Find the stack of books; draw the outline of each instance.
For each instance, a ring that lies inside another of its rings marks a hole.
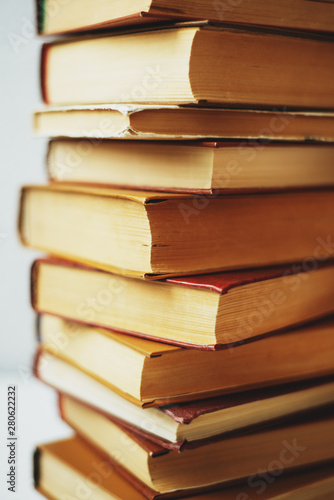
[[[80,498],[135,500],[166,498],[235,499],[332,498],[334,491],[334,238],[334,97],[334,41],[329,34],[334,24],[334,6],[330,3],[275,1],[212,2],[183,0],[87,1],[60,2],[55,13],[52,0],[39,1],[39,27],[41,34],[69,34],[43,45],[41,80],[45,107],[35,113],[35,134],[50,137],[47,165],[50,183],[45,186],[29,186],[22,188],[19,227],[23,244],[49,253],[32,265],[31,302],[39,317],[39,345],[34,368],[36,376],[59,392],[59,415],[76,431],[72,439],[39,446],[34,455],[36,488],[49,499]]]

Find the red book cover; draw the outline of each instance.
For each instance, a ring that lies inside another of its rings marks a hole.
[[[93,448],[104,459],[112,464],[116,471],[120,473],[125,479],[150,500],[181,498],[187,495],[218,490],[223,487],[243,482],[243,480],[231,480],[218,483],[207,486],[184,490],[179,491],[175,491],[171,493],[160,493],[145,484],[121,465],[108,455],[105,451],[101,449],[78,431],[72,422],[71,426],[78,434],[79,438],[83,440],[87,445]],[[175,451],[166,449],[136,433],[133,428],[125,427],[119,423],[114,422],[126,435],[143,449],[149,456],[154,457],[170,453],[175,453]],[[316,420],[319,421],[333,418],[333,408],[325,414],[310,413],[279,426],[283,429],[296,426],[302,425]],[[268,431],[270,436],[271,428],[274,432],[277,427],[264,426],[256,431],[264,434]],[[250,433],[243,431],[235,433],[233,437],[240,437]],[[201,445],[204,446],[209,444],[214,441],[208,440]],[[62,416],[66,421],[66,417]]]
[[[333,382],[333,377],[328,377],[318,380],[304,381],[281,385],[277,387],[265,388],[239,393],[224,395],[204,400],[182,403],[175,405],[158,407],[157,410],[162,412],[176,422],[181,424],[188,425],[198,417],[226,409],[234,408],[254,402],[268,400],[268,404],[277,397],[287,394],[291,394],[295,393],[297,398],[299,395],[299,391],[315,388]],[[269,420],[264,420],[256,424],[250,425],[202,439],[189,442],[185,439],[180,440],[174,443],[161,438],[118,418],[72,396],[64,393],[59,393],[59,409],[61,417],[66,421],[63,402],[65,397],[72,399],[104,416],[109,420],[122,428],[137,435],[145,441],[156,444],[161,453],[160,448],[181,452],[186,449],[192,449],[197,448],[209,443],[225,439],[237,435],[248,434],[257,430],[273,427],[291,420],[294,421],[298,415],[312,413],[319,410],[312,406],[307,410],[302,410],[291,413]],[[327,405],[322,405],[323,409],[331,403]]]
[[[313,271],[302,270],[301,266],[296,266],[297,272],[294,273],[291,266],[280,266],[276,267],[236,271],[231,271],[191,276],[173,277],[156,280],[161,282],[169,283],[192,288],[212,291],[221,295],[227,294],[229,290],[249,284],[273,279],[294,274],[309,273]],[[236,342],[229,344],[199,345],[180,341],[172,339],[166,339],[158,337],[153,337],[143,332],[137,332],[125,330],[94,322],[89,324],[93,326],[108,329],[121,333],[158,342],[166,343],[180,347],[204,350],[220,350],[255,341],[277,333],[277,332],[270,332],[257,336],[245,339],[241,342]],[[53,257],[49,258],[37,259],[33,264],[31,270],[31,302],[32,306],[37,313],[51,313],[47,311],[40,310],[37,305],[38,281],[39,265],[45,263],[51,265],[85,269],[101,273],[106,273],[108,271],[98,270],[85,265]],[[88,324],[87,322],[76,318],[75,321],[84,324]],[[65,319],[74,321],[73,318],[62,316]]]

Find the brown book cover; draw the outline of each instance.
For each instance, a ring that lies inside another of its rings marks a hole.
[[[50,107],[44,107],[34,112],[34,130],[36,135],[41,137],[84,138],[95,140],[107,139],[152,140],[201,140],[205,139],[254,140],[256,146],[262,146],[263,141],[301,141],[305,143],[311,141],[334,142],[334,114],[329,112],[306,112],[289,110],[284,106],[271,110],[198,107],[163,105],[130,105],[118,103],[110,104]],[[98,115],[98,130],[89,122],[91,115]],[[56,116],[58,127],[53,123]]]
[[[88,485],[96,487],[95,478],[98,477],[99,486],[112,498],[116,498],[120,500],[144,500],[144,496],[111,467],[108,463],[104,463],[97,467],[99,456],[79,438],[75,437],[53,443],[44,444],[37,447],[34,456],[34,472],[35,488],[48,499],[55,500],[52,482],[44,478],[54,471],[54,467],[47,466],[45,471],[45,459],[50,456],[65,468],[66,474],[70,471],[84,480],[88,478]],[[334,490],[333,471],[333,464],[325,466],[312,467],[312,470],[308,469],[306,474],[304,469],[293,474],[283,472],[282,476],[271,483],[260,481],[265,487],[263,492],[259,493],[257,489],[258,484],[243,484],[230,488],[194,497],[186,497],[192,500],[239,500],[254,499],[265,500],[281,498],[281,494],[290,499],[296,498],[292,495],[299,495],[303,494],[312,500],[322,498],[328,499]],[[60,494],[65,492],[64,484],[60,483]],[[76,482],[73,487],[74,492],[77,487]]]
[[[292,109],[334,109],[334,95],[331,87],[333,59],[332,42],[325,38],[307,39],[301,36],[286,36],[276,32],[260,32],[244,29],[240,30],[193,23],[181,27],[114,36],[85,37],[81,39],[47,43],[43,45],[42,60],[42,93],[45,104],[99,104],[103,102],[154,103],[189,105],[208,104],[213,106],[256,107],[271,109],[276,106],[288,106]],[[134,93],[132,89],[143,81],[142,73],[147,67],[156,64],[158,52],[161,56],[158,75],[164,75],[163,85],[150,86],[149,92]],[[113,55],[124,49],[128,62],[126,71],[120,66]],[[132,36],[138,41],[132,53],[128,51],[127,39]],[[173,66],[170,53],[184,61],[183,65]],[[116,70],[120,81],[124,82],[122,86],[116,84],[111,76]],[[309,68],[317,65],[317,78],[311,77]],[[241,83],[240,67],[242,67],[247,84]],[[238,52],[238,65],[229,55]],[[105,55],[94,59],[94,50]],[[271,53],[275,53],[275,68],[273,64]],[[298,87],[303,87],[303,92],[295,92]],[[99,96],[95,96],[97,84],[99,88]],[[181,42],[182,36],[187,37],[187,42]],[[170,43],[171,50],[163,52]],[[220,49],[219,59],[214,55]],[[179,81],[179,86],[175,89],[175,81]],[[78,47],[81,43],[82,58]],[[57,52],[57,58],[53,57],[52,52]],[[280,65],[280,73],[275,69]]]
[[[314,464],[314,459],[304,457],[305,452],[309,455],[312,451],[314,444],[310,446],[305,446],[307,439],[308,427],[315,425],[317,430],[315,431],[320,437],[322,423],[331,425],[334,413],[334,406],[323,414],[315,413],[301,417],[279,427],[265,427],[254,434],[252,433],[241,432],[227,438],[226,441],[236,439],[249,437],[253,441],[258,438],[259,442],[271,438],[271,433],[283,441],[278,443],[279,449],[284,448],[290,436],[295,436],[293,443],[297,446],[303,442],[303,455],[299,452],[292,466],[294,470]],[[79,437],[90,447],[94,449],[104,459],[112,464],[116,471],[122,475],[125,479],[150,500],[179,498],[185,495],[198,494],[202,492],[214,491],[220,488],[235,484],[239,484],[245,481],[246,475],[237,479],[232,478],[221,482],[203,487],[190,488],[186,490],[181,490],[165,493],[160,493],[145,484],[116,461],[105,451],[100,448],[87,437],[80,432],[72,421],[71,426],[77,433]],[[144,438],[121,424],[117,423],[117,427],[148,454],[152,458],[158,457],[163,455],[176,453],[175,450],[167,450],[157,444]],[[317,463],[332,461],[333,458],[328,451],[323,455],[320,453],[321,458]],[[208,441],[200,446],[209,446],[218,442],[217,441]],[[189,447],[188,451],[190,454],[193,447]],[[274,447],[277,447],[276,437]],[[315,451],[319,454],[319,449]],[[297,459],[301,456],[301,460]]]
[[[117,188],[201,195],[205,195],[292,192],[319,189],[326,189],[334,185],[334,175],[331,168],[334,156],[334,146],[330,144],[291,142],[263,142],[217,141],[213,142],[193,141],[151,141],[95,140],[67,138],[49,140],[46,160],[49,183]],[[158,160],[167,157],[170,163],[169,153],[176,154],[176,159],[183,167],[187,166],[188,184],[177,176],[174,169],[175,180],[170,180],[169,186],[164,185],[167,165],[164,161],[158,171],[164,180],[150,176],[145,169],[148,160],[149,165],[154,158],[154,174]],[[211,166],[211,170],[205,173],[205,180],[201,179],[201,187],[195,186],[191,177],[196,178],[198,171],[194,165],[200,158],[202,166]],[[107,178],[98,171],[102,164],[102,172],[106,166],[106,159],[100,163],[95,154],[102,153],[107,156],[110,167]],[[243,179],[243,185],[234,185],[235,178],[239,178],[241,173],[252,180],[251,186]],[[88,147],[92,154],[83,156],[78,152],[81,147]],[[301,177],[299,168],[301,163],[309,175]],[[298,165],[293,181],[290,176],[297,161]],[[119,170],[124,164],[124,175],[120,179]],[[215,155],[218,151],[224,155],[224,161]],[[217,161],[219,165],[219,174],[214,174]],[[133,171],[128,169],[129,165],[134,165]],[[204,187],[210,179],[210,187]],[[75,161],[76,166],[74,169],[71,161]],[[140,162],[133,161],[134,155]],[[133,178],[134,170],[136,174],[135,182]],[[268,172],[270,180],[265,178]],[[260,172],[256,169],[260,164]],[[90,159],[87,167],[86,161]]]
[[[164,413],[174,421],[188,426],[194,420],[200,416],[226,409],[233,408],[257,401],[267,400],[287,394],[296,394],[296,398],[300,396],[299,392],[311,388],[315,388],[324,384],[333,382],[333,377],[322,378],[322,379],[297,382],[275,387],[257,389],[241,393],[234,393],[207,399],[176,404],[168,406],[161,406],[156,409]],[[256,424],[243,427],[207,438],[188,442],[185,438],[174,443],[147,432],[142,428],[137,427],[76,398],[67,395],[63,393],[58,392],[58,400],[59,412],[63,420],[66,420],[66,414],[64,408],[64,401],[68,398],[101,414],[109,420],[122,428],[127,430],[139,436],[144,440],[147,440],[167,450],[172,450],[181,452],[185,449],[191,449],[199,447],[210,442],[214,442],[238,435],[246,434],[283,424],[290,421],[294,421],[307,413],[316,415],[325,412],[327,408],[331,407],[334,403],[329,403],[318,407],[314,407],[281,416],[277,418],[269,420],[265,420]]]
[[[323,269],[332,269],[333,265],[322,262],[315,262],[315,267],[313,271],[301,265],[296,264],[292,266],[281,266],[247,270],[222,272],[187,276],[171,277],[163,279],[159,276],[155,276],[145,275],[144,278],[149,279],[153,278],[157,281],[203,290],[211,291],[220,295],[225,295],[232,289],[244,286],[249,284],[271,280],[282,277],[294,287],[303,280],[303,275],[309,277],[310,273]],[[277,331],[283,331],[291,328],[291,325],[275,331],[240,340],[236,339],[235,341],[224,344],[214,344],[202,345],[184,342],[173,339],[166,339],[155,336],[151,336],[143,332],[136,332],[113,327],[112,328],[95,322],[90,322],[94,326],[109,329],[120,333],[158,342],[166,343],[180,347],[212,351],[230,348],[242,344],[258,340],[277,333]],[[31,270],[31,278],[30,282],[31,290],[31,305],[37,313],[53,313],[49,311],[40,310],[37,304],[38,282],[39,266],[44,263],[57,266],[58,265],[70,268],[78,268],[90,270],[101,273],[105,273],[105,271],[95,269],[86,265],[67,260],[60,259],[51,257],[38,259],[33,263]],[[76,322],[85,324],[86,322],[77,318],[68,318],[64,317],[64,319],[75,320]],[[297,322],[296,326],[311,320],[317,318],[308,318],[298,323]],[[116,274],[121,274],[118,269]],[[325,311],[328,314],[332,311]]]
[[[294,0],[293,4],[288,0],[280,0],[279,4],[273,0],[245,0],[241,2],[231,3],[217,2],[212,7],[204,2],[195,6],[189,2],[178,1],[177,8],[169,6],[168,2],[157,4],[153,1],[141,11],[120,17],[108,16],[98,22],[91,22],[86,25],[78,25],[63,31],[51,31],[45,32],[44,28],[45,10],[45,0],[36,0],[37,25],[39,34],[58,34],[69,32],[116,28],[126,26],[149,24],[155,24],[170,20],[191,19],[210,19],[217,22],[245,25],[266,26],[272,28],[333,32],[334,16],[334,8],[330,2],[310,2],[306,0]]]
[[[91,366],[87,368],[83,360],[77,360],[73,354],[56,349],[52,343],[43,345],[37,355],[36,366],[41,378],[62,391],[66,391],[62,384],[74,377],[75,381],[86,379],[91,388],[92,398],[95,390],[103,390],[107,399],[109,391],[123,397],[138,407],[146,408],[164,406],[194,400],[211,398],[220,395],[278,385],[314,378],[320,379],[333,374],[333,318],[281,334],[268,336],[263,340],[239,346],[233,350],[223,350],[216,352],[208,352],[168,345],[105,331],[105,338],[110,335],[115,347],[127,352],[139,355],[140,361],[139,369],[135,367],[131,372],[137,381],[141,381],[142,390],[138,391],[123,385],[117,379],[116,373],[109,377]],[[60,382],[48,368],[46,361],[55,364],[61,372],[64,371],[64,379]],[[145,384],[145,377],[155,373],[155,367],[159,368],[161,376]],[[131,369],[126,359],[118,365],[117,374]],[[72,395],[83,394],[78,387]],[[142,360],[146,362],[146,368],[142,371]],[[94,406],[99,406],[97,401]]]
[[[97,23],[90,26],[86,26],[75,28],[70,30],[66,30],[49,33],[44,33],[43,26],[44,22],[43,15],[43,6],[44,0],[34,0],[37,4],[36,10],[37,16],[37,22],[38,34],[42,36],[51,34],[54,35],[60,35],[69,33],[84,32],[92,29],[97,30],[112,29],[114,30],[126,28],[134,26],[138,29],[142,26],[162,26],[165,24],[169,25],[182,19],[182,17],[174,18],[167,14],[152,14],[148,12],[139,12],[135,14],[102,22]]]
[[[332,254],[331,237],[334,191],[330,189],[269,194],[251,194],[239,196],[217,196],[201,198],[185,194],[114,190],[63,184],[43,185],[22,187],[19,224],[20,235],[23,244],[71,260],[112,272],[121,268],[119,274],[137,277],[147,275],[159,277],[209,273],[226,270],[254,268],[286,264],[307,262],[307,268],[316,268],[319,261],[329,260]],[[90,229],[98,220],[100,228],[90,246],[82,243],[90,237]],[[101,214],[101,203],[107,211],[117,203],[119,210],[110,212],[107,220]],[[52,208],[57,202],[58,209],[55,213]],[[76,232],[70,229],[76,225]],[[43,203],[44,210],[39,209]]]

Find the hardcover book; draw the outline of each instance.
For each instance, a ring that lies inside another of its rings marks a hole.
[[[225,394],[331,375],[334,371],[332,360],[334,347],[333,328],[333,319],[266,338],[230,349],[213,352],[181,348],[102,330],[78,325],[73,330],[73,324],[68,330],[48,328],[49,321],[45,322],[46,328],[41,336],[43,342],[35,363],[35,370],[38,377],[63,392],[69,392],[71,388],[87,379],[96,381],[98,384],[91,382],[90,394],[101,384],[108,389],[119,394],[139,406],[159,406],[210,397],[220,394]],[[86,390],[88,395],[88,381]]]
[[[286,263],[330,258],[333,251],[331,240],[334,214],[334,191],[329,189],[300,192],[229,196],[200,197],[195,195],[133,191],[54,184],[47,186],[31,186],[22,188],[19,227],[22,243],[58,256],[111,271],[117,269],[134,276],[180,274],[194,274],[231,269],[269,266]]]
[[[313,271],[305,265],[297,265],[244,271],[226,272],[157,280],[144,280],[113,274],[55,259],[40,259],[33,264],[31,275],[31,301],[36,312],[53,314],[79,322],[102,327],[124,333],[183,346],[212,350],[234,346],[276,331],[281,331],[303,323],[323,317],[334,312],[334,265],[313,261]],[[63,323],[55,327],[66,332],[68,328]]]
[[[109,463],[101,459],[100,455],[91,447],[78,437],[38,446],[34,456],[34,470],[35,488],[49,500],[64,500],[64,498],[76,498],[79,490],[79,494],[84,494],[90,491],[94,492],[94,500],[145,500],[146,496],[137,489],[129,482]],[[325,500],[334,494],[334,466],[330,464],[325,466],[315,467],[306,471],[298,471],[293,474],[286,474],[283,470],[280,477],[268,483],[263,476],[255,476],[251,482],[237,486],[231,486],[222,490],[205,493],[195,497],[186,495],[188,500],[252,500],[296,500],[297,497],[310,500]],[[259,492],[260,486],[263,491]]]
[[[187,27],[166,29],[117,35],[92,36],[44,44],[42,58],[42,90],[45,103],[56,105],[120,103],[179,104],[193,104],[206,103],[226,106],[271,108],[277,106],[305,109],[334,109],[334,92],[332,83],[334,74],[334,58],[333,41],[329,39],[308,39],[301,36],[286,36],[279,33],[257,32],[250,30],[223,29],[212,26],[191,26]]]
[[[278,425],[309,412],[325,413],[327,407],[334,404],[333,377],[310,380],[226,395],[213,398],[153,408],[139,408],[130,402],[126,402],[119,395],[110,393],[106,398],[97,390],[99,397],[89,391],[80,390],[80,386],[74,384],[67,388],[67,392],[77,394],[75,398],[64,393],[59,393],[59,407],[61,416],[66,420],[87,406],[101,414],[112,422],[120,424],[166,449],[181,451],[185,448],[200,446],[205,441],[220,439],[243,432],[253,432],[271,426]]]
[[[51,138],[47,157],[49,182],[46,186],[23,186],[20,199],[19,232],[22,244],[49,254],[33,264],[31,276],[31,303],[38,315],[38,345],[33,368],[34,376],[58,392],[60,417],[76,432],[71,439],[38,446],[34,455],[34,487],[49,500],[159,500],[176,498],[194,500],[327,500],[334,497],[334,246],[333,239],[334,203],[334,0],[47,0],[36,0],[37,26],[40,35],[59,34],[67,35],[44,43],[41,52],[40,83],[44,106],[34,114],[35,136]]]
[[[92,141],[80,139],[74,140],[57,139],[50,142],[47,159],[48,174],[51,182],[88,184],[172,192],[187,192],[195,194],[207,194],[286,190],[334,186],[334,171],[332,167],[334,159],[334,146],[321,144],[269,144],[216,142],[212,143],[189,143],[133,141]]]
[[[99,451],[102,457],[114,464],[120,473],[149,499],[177,496],[210,490],[234,482],[243,482],[260,470],[267,474],[274,470],[281,470],[281,466],[272,467],[273,457],[278,457],[278,461],[284,459],[285,471],[328,462],[334,460],[334,410],[327,411],[326,415],[308,416],[283,425],[255,432],[207,442],[197,447],[186,448],[180,453],[173,450],[167,450],[118,424],[113,423],[102,415],[86,406],[66,420],[82,438]]]
[[[178,140],[211,138],[218,139],[233,139],[256,140],[257,152],[266,140],[305,141],[334,141],[334,114],[330,112],[304,112],[288,111],[286,107],[278,108],[271,111],[267,110],[237,109],[221,109],[217,108],[145,105],[140,106],[121,104],[104,104],[98,105],[55,107],[45,107],[34,113],[34,131],[37,136],[48,137],[65,137],[80,138],[84,137],[92,139],[96,142],[102,139],[121,139],[146,140],[169,139]]]
[[[207,19],[218,22],[257,25],[293,29],[327,31],[332,33],[334,22],[334,9],[332,4],[328,2],[309,2],[305,0],[296,0],[292,3],[288,0],[280,0],[279,4],[274,0],[245,0],[241,2],[227,3],[216,1],[208,2],[204,0],[145,0],[133,0],[129,1],[121,0],[71,0],[71,2],[61,2],[57,4],[57,15],[53,14],[55,7],[51,0],[37,0],[38,14],[38,27],[39,33],[44,35],[84,30],[84,31],[102,28],[110,28],[146,24],[150,25],[173,20],[190,19]]]

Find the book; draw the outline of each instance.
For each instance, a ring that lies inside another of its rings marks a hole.
[[[43,342],[35,364],[35,371],[38,377],[63,392],[70,390],[74,383],[79,383],[83,373],[139,406],[159,406],[212,397],[218,395],[276,385],[302,380],[332,375],[334,373],[333,360],[334,339],[333,334],[334,323],[332,319],[280,334],[266,337],[262,340],[215,352],[181,348],[137,338],[77,325],[70,325],[67,334],[64,328],[56,330],[52,328],[54,324],[51,318],[46,322],[45,333],[41,335]],[[46,329],[51,320],[51,328]],[[88,395],[88,383],[86,389]]]
[[[66,421],[82,438],[99,451],[101,457],[112,462],[127,479],[150,499],[160,498],[174,494],[190,494],[218,487],[234,482],[244,482],[249,476],[256,475],[261,470],[262,474],[294,469],[323,463],[334,460],[334,409],[328,410],[325,414],[306,416],[280,426],[206,442],[196,447],[190,445],[181,452],[166,449],[146,439],[127,428],[112,422],[101,414],[87,407],[81,407],[80,412],[74,412]]]
[[[87,406],[93,409],[115,423],[119,423],[123,426],[167,449],[182,451],[186,445],[197,446],[205,440],[227,437],[243,431],[248,433],[271,426],[277,425],[303,414],[313,411],[324,412],[326,407],[334,403],[333,389],[334,385],[333,378],[322,378],[279,386],[226,395],[208,399],[153,408],[146,408],[142,409],[113,392],[99,389],[94,393],[89,389],[91,384],[88,383],[88,391],[84,390],[82,385],[72,384],[66,388],[67,393],[75,394],[77,397],[69,396],[64,393],[59,393],[59,407],[62,418],[66,420],[75,420],[75,414]]]
[[[76,436],[69,439],[37,446],[34,456],[34,470],[35,488],[43,495],[51,500],[61,500],[72,498],[77,498],[78,494],[86,495],[93,491],[95,500],[105,499],[116,500],[146,500],[145,495],[135,488],[109,463],[103,460],[97,452]],[[219,491],[205,493],[195,497],[186,497],[191,500],[280,500],[301,498],[311,500],[324,500],[334,493],[334,468],[332,464],[328,464],[305,471],[298,471],[293,474],[287,474],[283,471],[275,480],[268,482],[265,477],[257,476],[250,479],[247,484],[232,486]]]
[[[31,301],[36,312],[53,314],[79,322],[94,325],[128,334],[188,347],[212,350],[234,346],[262,336],[329,315],[334,312],[334,266],[316,261],[312,267],[306,264],[244,271],[215,273],[206,275],[150,280],[135,279],[53,259],[40,259],[33,264],[31,274]],[[53,330],[66,331],[65,323],[59,323]],[[120,340],[128,341],[127,337],[119,336]]]
[[[59,139],[49,142],[47,161],[48,174],[51,182],[59,182],[100,185],[134,189],[142,189],[173,192],[187,192],[195,194],[207,194],[233,192],[249,192],[334,186],[334,172],[332,166],[334,158],[334,146],[321,144],[295,144],[279,143],[263,145],[239,143],[218,142],[212,143],[186,143],[135,141],[112,141],[106,140],[94,142],[82,139],[72,140]]]
[[[226,4],[222,2],[210,2],[200,1],[192,2],[188,0],[177,1],[157,0],[146,1],[138,0],[130,2],[109,0],[109,2],[100,0],[93,2],[92,0],[64,2],[57,4],[57,15],[52,15],[54,8],[51,0],[42,0],[37,2],[38,14],[38,33],[45,35],[84,30],[84,31],[102,28],[108,28],[165,22],[169,20],[194,19],[206,19],[219,22],[271,26],[282,28],[305,30],[312,30],[332,32],[334,23],[334,10],[332,5],[328,3],[315,4],[304,0],[295,0],[293,6],[289,0],[280,0],[279,7],[274,0],[244,0],[235,4]]]
[[[191,26],[186,27],[165,29],[118,35],[89,36],[77,39],[47,43],[43,46],[42,61],[42,90],[44,102],[48,104],[62,104],[144,103],[187,104],[209,103],[217,105],[225,105],[263,107],[285,106],[295,108],[334,109],[334,92],[332,83],[334,75],[334,58],[333,41],[325,39],[309,39],[297,36],[286,36],[279,33],[257,32],[250,30],[223,29],[213,26]]]
[[[316,259],[328,259],[334,250],[331,242],[334,214],[334,190],[315,190],[311,192],[302,192],[203,197],[193,195],[121,190],[56,184],[45,186],[27,186],[22,188],[19,224],[20,239],[24,245],[49,252],[53,255],[111,271],[116,269],[134,276],[180,274],[194,274],[231,269],[268,266],[305,260],[312,268],[317,265]]]
[[[334,141],[334,115],[330,112],[304,112],[288,111],[286,107],[276,108],[270,111],[266,110],[234,109],[221,109],[217,108],[145,105],[140,106],[121,104],[116,105],[104,104],[83,106],[44,107],[34,113],[34,131],[37,136],[48,137],[67,137],[80,138],[85,137],[97,141],[105,138],[143,140],[172,139],[176,140],[212,138],[217,139],[254,139],[257,152],[267,140],[304,141]]]

